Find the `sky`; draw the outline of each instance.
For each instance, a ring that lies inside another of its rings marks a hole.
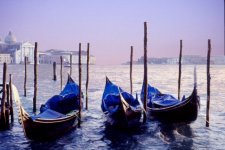
[[[0,0],[0,38],[3,40],[10,30],[15,35],[18,41],[23,41],[38,42],[38,51],[44,51],[50,49],[55,49],[72,50],[77,51],[79,47],[79,43],[82,43],[82,49],[85,50],[89,41],[90,45],[90,53],[96,57],[97,64],[102,65],[117,65],[129,61],[130,53],[130,47],[134,46],[134,61],[143,56],[144,46],[143,37],[144,39],[144,22],[147,22],[148,32],[148,57],[179,57],[180,40],[183,40],[183,55],[196,55],[207,56],[207,41],[211,38],[212,49],[211,56],[217,56],[224,55],[224,0]]]

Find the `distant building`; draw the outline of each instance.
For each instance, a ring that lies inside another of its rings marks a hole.
[[[177,64],[178,62],[178,58],[147,58],[148,65],[149,64]],[[142,57],[138,59],[137,64],[143,64],[144,60],[144,59],[143,55]]]
[[[58,63],[59,65],[60,61],[60,57],[61,55],[63,59],[63,63],[66,64],[70,63],[70,56],[72,53],[72,64],[78,64],[78,58],[79,56],[78,51],[67,51],[61,50],[51,49],[49,50],[48,50],[39,54],[39,62],[42,64],[50,64],[54,62]],[[81,62],[82,64],[86,64],[87,62],[87,55],[86,51],[82,51],[81,56]],[[90,55],[90,59],[89,63],[93,65],[94,64],[96,63],[96,58],[92,55]]]
[[[207,58],[205,57],[200,56],[196,55],[184,55],[183,57],[182,55],[181,63],[184,64],[206,64],[207,62]],[[179,58],[177,57],[173,57],[175,58],[149,58],[147,59],[149,64],[178,64],[179,62]],[[212,56],[211,58],[211,62],[210,62],[211,64],[220,65],[225,65],[225,56]],[[144,60],[143,56],[136,61],[136,63],[134,60],[134,64],[143,64]],[[123,64],[129,64],[129,62],[125,63]]]
[[[213,61],[213,64],[224,65],[225,63],[225,56],[215,56],[211,57],[211,59],[212,63]]]
[[[17,42],[17,41],[16,37],[11,32],[8,33],[3,42],[0,37],[0,63],[5,63],[3,62],[19,64],[24,63],[24,60],[25,56],[28,57],[28,63],[33,64],[34,62],[34,44],[33,44],[29,42]],[[78,51],[67,51],[61,50],[51,49],[44,52],[38,52],[38,63],[46,64],[50,64],[54,62],[59,63],[60,63],[60,56],[64,57],[63,58],[63,63],[66,64],[70,62],[70,54],[72,54],[72,63],[74,64],[78,64]],[[86,51],[82,51],[82,53],[81,60],[82,64],[86,64],[87,58],[87,56]],[[90,64],[95,64],[96,62],[96,58],[92,55],[90,55]]]
[[[179,58],[167,58],[167,64],[178,64],[179,62]]]
[[[34,64],[34,45],[28,42],[23,42],[25,43],[21,43],[20,48],[21,49],[16,50],[14,53],[14,63],[18,64],[20,63],[24,63],[24,60],[25,56],[28,57],[28,63]]]
[[[4,63],[5,62],[9,64],[10,62],[11,64],[11,58],[10,54],[0,54],[0,64]]]
[[[182,64],[206,64],[206,58],[201,56],[195,55],[186,55],[182,57]]]
[[[21,64],[19,63],[24,63],[24,57],[27,56],[28,58],[28,62],[30,63],[34,63],[34,45],[32,43],[28,42],[17,42],[16,37],[11,33],[13,32],[9,32],[9,33],[5,38],[4,42],[0,40],[0,54],[6,54],[10,55],[10,63]],[[1,62],[2,64],[2,61]]]

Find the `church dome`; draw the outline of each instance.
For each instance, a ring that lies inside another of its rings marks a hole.
[[[5,43],[10,44],[16,43],[17,42],[16,38],[11,32],[10,30],[9,34],[5,37]]]

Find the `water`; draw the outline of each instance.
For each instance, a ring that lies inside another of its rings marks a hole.
[[[32,141],[25,137],[21,126],[18,122],[18,116],[16,108],[14,109],[15,113],[15,122],[13,126],[10,130],[0,132],[0,149],[88,149],[174,149],[224,149],[225,141],[225,113],[224,109],[225,103],[225,66],[211,66],[211,95],[210,118],[210,127],[206,129],[205,124],[206,100],[206,66],[202,65],[197,66],[197,71],[198,91],[200,98],[201,108],[197,120],[189,125],[169,125],[161,124],[156,121],[149,121],[138,129],[130,131],[126,131],[119,129],[109,128],[105,126],[105,117],[100,108],[102,94],[105,84],[105,76],[108,76],[110,80],[121,86],[125,90],[129,91],[129,66],[95,66],[90,66],[89,101],[89,110],[83,113],[83,121],[81,127],[74,130],[55,140],[46,142]],[[164,93],[169,93],[177,97],[178,66],[174,65],[148,65],[148,80],[153,86],[157,87]],[[37,108],[49,98],[53,95],[59,93],[60,89],[59,70],[59,66],[57,66],[57,81],[53,81],[52,69],[52,65],[39,65],[38,72],[38,87]],[[27,97],[23,97],[24,65],[9,65],[7,71],[13,75],[13,82],[18,88],[24,108],[32,115],[33,81],[33,65],[28,65],[28,74]],[[193,88],[193,74],[194,66],[190,65],[186,65],[182,67],[181,94],[190,95]],[[133,92],[140,94],[143,78],[143,65],[138,65],[133,67]],[[77,66],[73,66],[73,78],[78,83],[78,71]],[[69,72],[69,68],[64,68],[63,84],[65,84],[67,77],[67,72]],[[83,73],[82,88],[85,92],[86,75]],[[0,80],[3,80],[1,75]],[[85,74],[85,67],[83,71]],[[2,74],[2,68],[0,74]]]

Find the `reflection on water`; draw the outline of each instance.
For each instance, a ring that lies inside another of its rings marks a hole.
[[[210,118],[210,128],[205,128],[206,88],[206,66],[197,66],[198,94],[199,92],[201,106],[198,118],[195,122],[189,125],[170,125],[148,120],[147,124],[143,124],[137,129],[118,129],[109,127],[105,125],[105,117],[102,112],[100,107],[102,94],[105,84],[105,77],[106,75],[114,82],[125,90],[130,91],[129,78],[129,66],[90,66],[89,101],[89,110],[84,112],[81,127],[74,130],[55,140],[46,142],[34,141],[25,138],[21,125],[18,122],[18,115],[15,109],[15,122],[12,128],[7,131],[0,132],[0,149],[85,149],[224,149],[223,144],[225,140],[225,113],[224,109],[225,103],[225,66],[211,66],[211,95]],[[174,65],[148,65],[148,79],[149,83],[158,88],[164,93],[170,93],[177,98],[177,88],[178,66]],[[54,95],[60,92],[60,80],[52,81],[52,65],[38,65],[38,87],[37,108],[49,98]],[[8,65],[8,72],[13,75],[13,82],[17,87],[19,91],[22,103],[27,111],[32,115],[33,81],[33,65],[28,65],[27,97],[23,97],[23,92],[24,66],[20,65]],[[186,65],[182,67],[181,90],[181,95],[190,95],[193,88],[193,74],[194,66],[190,65]],[[141,87],[143,79],[143,65],[136,65],[133,69],[133,92],[140,94]],[[74,81],[78,82],[78,71],[77,66],[73,66],[73,76]],[[65,84],[67,79],[67,72],[69,72],[69,68],[64,68],[63,84]],[[82,85],[83,92],[85,90],[85,74],[83,74]],[[59,80],[59,66],[57,66],[57,75]],[[0,69],[0,74],[2,74],[2,69]],[[83,71],[87,70],[83,67]],[[2,76],[0,76],[1,81]]]
[[[193,134],[190,126],[185,124],[159,124],[160,130],[160,136],[164,142],[170,145],[170,149],[193,149],[193,142],[192,138]]]
[[[179,133],[185,136],[190,138],[194,137],[194,135],[191,128],[189,124],[187,124],[189,125],[186,124],[182,125],[178,127],[177,128],[178,133]]]

